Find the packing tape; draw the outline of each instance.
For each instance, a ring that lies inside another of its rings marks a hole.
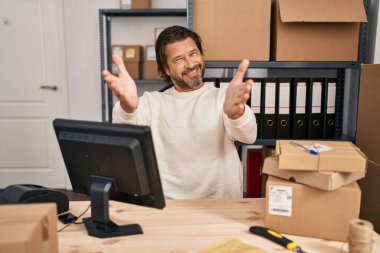
[[[371,222],[364,220],[359,219],[355,219],[350,221],[349,226],[348,244],[349,246],[349,253],[371,253],[372,251],[373,237],[373,225]]]

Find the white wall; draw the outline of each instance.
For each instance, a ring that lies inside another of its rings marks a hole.
[[[64,15],[67,75],[69,102],[69,117],[73,119],[90,120],[100,121],[102,113],[101,105],[100,56],[98,9],[111,9],[120,7],[120,0],[64,0]],[[186,8],[186,0],[152,0],[152,8]]]

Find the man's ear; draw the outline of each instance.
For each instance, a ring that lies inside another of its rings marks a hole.
[[[165,73],[169,76],[171,76],[169,69],[166,67],[165,68]]]

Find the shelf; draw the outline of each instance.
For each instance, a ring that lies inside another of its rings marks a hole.
[[[321,141],[355,141],[355,139],[354,137],[342,134],[341,135],[337,135],[335,138],[331,139],[321,139]],[[257,139],[255,143],[251,144],[254,145],[272,146],[274,146],[276,145],[276,139]],[[237,142],[236,142],[237,144],[242,145],[246,145],[245,143]],[[305,140],[307,140],[306,138]]]
[[[296,68],[301,69],[330,69],[345,68],[349,68],[356,69],[360,67],[360,62],[284,62],[266,61],[268,62],[262,61],[251,61],[248,68],[271,68],[292,69]],[[241,61],[206,61],[206,68],[237,68],[240,62]]]
[[[178,16],[182,16],[186,17],[187,15],[187,10],[185,9],[100,9],[99,12],[102,15],[104,15],[112,17],[116,17],[137,16],[152,16],[156,17],[160,16],[167,17],[173,16],[177,17]]]
[[[167,85],[168,83],[162,80],[150,80],[138,79],[140,80],[135,80],[136,85],[142,85],[146,84],[153,85]]]

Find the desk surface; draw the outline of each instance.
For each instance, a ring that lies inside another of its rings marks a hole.
[[[88,236],[83,224],[73,225],[58,233],[60,253],[101,252],[131,252],[135,253],[146,252],[163,252],[168,253],[177,248],[188,253],[195,253],[207,247],[221,242],[229,238],[234,237],[250,245],[258,247],[268,252],[291,252],[263,238],[249,233],[249,227],[255,225],[264,225],[265,204],[264,199],[241,199],[239,200],[166,200],[166,207],[162,210],[155,209],[111,201],[110,206],[110,219],[119,225],[138,223],[142,226],[144,234],[138,235],[101,239]],[[346,243],[289,235],[285,235],[297,242],[307,253],[335,253],[348,252],[348,247]],[[70,211],[76,215],[80,214],[89,206],[89,201],[70,202]],[[375,242],[373,252],[380,252],[380,239],[378,234],[374,233]],[[83,216],[86,217],[90,215],[90,210]],[[64,225],[59,224],[59,228]]]

